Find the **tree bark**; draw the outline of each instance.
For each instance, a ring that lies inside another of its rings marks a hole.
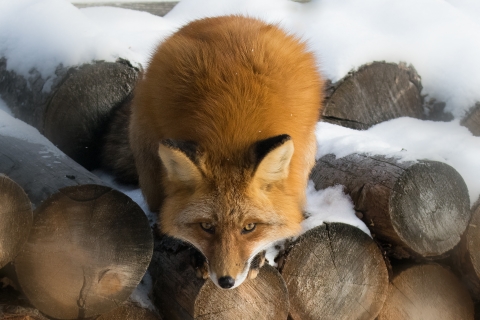
[[[472,301],[468,293],[455,276],[446,269],[436,264],[427,264],[423,265],[415,265],[397,272],[393,278],[389,286],[388,294],[385,304],[378,317],[378,320],[409,320],[413,319],[432,320],[453,320],[460,319],[465,320],[474,319],[474,309]]]
[[[54,318],[67,319],[85,318],[109,311],[127,299],[141,279],[149,264],[153,249],[151,228],[143,211],[128,196],[103,185],[101,180],[69,158],[38,133],[32,132],[32,128],[14,119],[12,123],[2,118],[0,134],[5,133],[11,136],[0,135],[0,172],[6,173],[24,189],[35,207],[32,227],[27,241],[14,261],[18,281],[25,295],[32,304],[42,312]]]
[[[470,109],[466,116],[462,119],[460,123],[464,126],[467,127],[474,136],[480,136],[480,102],[477,102],[474,107]]]
[[[355,129],[363,130],[384,121],[405,116],[422,119],[424,118],[423,101],[421,94],[422,87],[420,78],[412,66],[407,67],[404,63],[398,64],[382,62],[374,62],[364,65],[357,70],[351,72],[345,77],[327,88],[327,94],[325,104],[322,113],[322,121],[328,122]]]
[[[350,195],[355,205],[355,210],[363,215],[363,220],[375,236],[385,244],[384,249],[396,258],[439,258],[458,244],[470,218],[470,205],[468,192],[465,182],[456,170],[446,164],[434,161],[401,162],[397,159],[380,156],[371,156],[356,154],[337,159],[332,154],[319,158],[311,176],[318,190],[339,184],[345,185],[345,192]]]
[[[452,259],[455,266],[462,276],[463,281],[468,287],[473,296],[476,300],[480,300],[480,250],[479,252],[480,244],[480,201],[477,201],[472,210],[472,217],[465,233],[464,234],[460,243],[455,249]]]
[[[195,270],[189,265],[193,249],[172,238],[163,237],[156,246],[150,270],[154,284],[155,303],[164,319],[227,319],[231,320],[240,319],[287,319],[289,306],[288,299],[288,293],[283,280],[279,273],[272,267],[266,264],[262,269],[255,280],[247,280],[237,288],[229,290],[220,289],[210,280],[198,279],[195,275]]]
[[[12,71],[7,70],[7,59],[0,57],[0,94],[17,118],[21,119],[36,128],[64,152],[73,159],[88,169],[98,168],[101,143],[101,137],[108,122],[111,110],[127,98],[135,86],[138,78],[138,69],[133,67],[129,62],[121,59],[114,63],[106,62],[96,62],[76,67],[66,68],[60,65],[52,77],[44,79],[37,70],[32,70],[30,77],[26,79]]]
[[[370,237],[357,228],[341,223],[332,223],[319,226],[307,232],[298,238],[286,251],[285,258],[281,271],[287,285],[290,299],[290,317],[294,320],[322,319],[326,320],[331,319],[339,320],[344,319],[374,319],[381,309],[385,300],[388,286],[388,272],[381,251]]]
[[[14,259],[26,241],[32,224],[33,214],[31,203],[24,191],[20,186],[6,176],[0,173],[0,269]]]

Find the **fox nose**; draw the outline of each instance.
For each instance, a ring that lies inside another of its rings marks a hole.
[[[221,288],[228,289],[234,286],[235,282],[235,281],[232,277],[228,276],[223,276],[225,277],[220,277],[218,280],[218,282]]]

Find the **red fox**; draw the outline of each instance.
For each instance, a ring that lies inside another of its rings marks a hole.
[[[129,137],[142,191],[151,210],[159,211],[159,224],[162,232],[185,241],[197,248],[206,259],[209,277],[220,288],[235,288],[248,277],[255,278],[256,272],[249,272],[253,259],[273,242],[299,234],[308,176],[313,165],[316,148],[314,129],[319,117],[323,95],[323,81],[318,73],[316,59],[303,42],[272,25],[253,18],[238,16],[225,16],[196,20],[183,27],[164,41],[155,51],[141,81],[136,88],[129,130]]]

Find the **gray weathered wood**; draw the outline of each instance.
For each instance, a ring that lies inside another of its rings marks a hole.
[[[327,88],[326,102],[322,112],[322,121],[328,122],[355,129],[366,129],[371,126],[387,120],[404,116],[422,119],[424,118],[423,101],[421,94],[422,87],[420,78],[413,67],[403,63],[399,64],[380,62],[375,62],[364,65],[357,70],[351,72],[345,77]]]
[[[424,265],[416,265],[396,271],[394,276],[389,286],[388,295],[384,307],[378,316],[378,320],[409,320],[413,319],[432,320],[474,320],[474,310],[472,301],[468,293],[453,273],[441,266],[436,264],[426,264]]]
[[[267,265],[261,268],[257,277],[253,280],[247,280],[237,288],[228,290],[220,289],[210,280],[198,279],[195,275],[195,270],[190,266],[191,249],[178,241],[165,237],[156,246],[150,270],[154,284],[155,304],[164,319],[213,319],[227,319],[232,320],[239,319],[270,319],[274,320],[287,319],[289,306],[287,289],[281,275],[272,267]]]
[[[13,261],[16,256],[26,241],[32,224],[33,214],[31,203],[24,191],[19,185],[4,175],[0,173],[0,269],[9,262]]]
[[[434,161],[401,162],[397,159],[380,156],[371,156],[356,154],[337,159],[332,154],[319,158],[311,176],[318,190],[338,184],[344,185],[346,193],[350,195],[355,205],[355,210],[363,215],[363,220],[370,229],[375,237],[383,242],[387,252],[397,258],[415,257],[434,258],[441,256],[458,244],[470,218],[470,205],[468,192],[465,182],[456,170],[446,164]]]
[[[111,2],[103,2],[81,3],[73,3],[76,7],[81,8],[93,7],[100,6],[107,6],[128,9],[148,12],[154,15],[163,16],[169,12],[179,1],[157,2],[150,2],[146,1],[144,2],[130,2],[132,3],[124,2],[117,2],[119,3]]]
[[[336,320],[349,319],[374,319],[382,308],[388,286],[388,272],[380,250],[371,238],[359,229],[345,224],[337,223],[332,223],[317,227],[300,236],[287,251],[286,257],[281,272],[287,285],[290,299],[290,317],[294,320],[332,319]]]
[[[469,111],[461,121],[461,125],[467,127],[474,136],[480,136],[480,102],[477,102],[474,107],[469,110]]]
[[[121,59],[114,63],[108,62],[96,62],[76,67],[66,68],[62,66],[57,67],[55,75],[49,78],[43,78],[36,70],[32,70],[28,79],[6,68],[7,62],[5,58],[0,57],[0,94],[16,117],[35,127],[65,153],[88,169],[98,167],[101,143],[104,130],[109,120],[111,109],[123,101],[132,92],[138,77],[138,68],[133,67],[129,62]]]

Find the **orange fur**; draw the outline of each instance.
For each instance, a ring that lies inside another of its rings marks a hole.
[[[314,129],[318,120],[322,99],[322,83],[313,54],[307,51],[306,45],[278,28],[255,19],[238,16],[227,16],[197,20],[185,26],[162,43],[153,55],[144,77],[136,89],[130,126],[130,142],[139,176],[140,185],[151,210],[160,210],[160,226],[163,232],[191,243],[203,253],[209,262],[210,274],[219,277],[229,275],[236,279],[243,273],[254,255],[268,243],[297,234],[300,228],[308,175],[314,163],[315,144]],[[294,151],[290,160],[288,152],[275,158],[272,150],[259,165],[252,162],[252,146],[259,141],[284,134],[290,135],[291,141],[280,147],[288,151],[288,145],[293,144]],[[166,139],[194,142],[198,146],[196,162],[180,151],[158,146]],[[286,171],[281,175],[271,177],[267,171],[285,159]],[[200,227],[201,221],[215,224],[215,234],[210,234]],[[256,223],[255,231],[247,234],[240,232],[247,223]],[[170,163],[162,165],[160,158]]]

